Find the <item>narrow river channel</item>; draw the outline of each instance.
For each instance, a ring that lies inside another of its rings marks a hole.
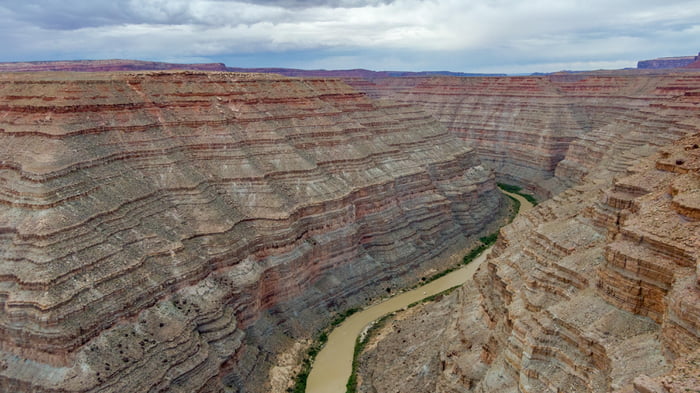
[[[351,373],[353,355],[356,338],[368,324],[387,314],[403,308],[412,303],[420,300],[471,280],[475,271],[491,250],[490,248],[483,252],[480,256],[464,267],[427,284],[409,291],[401,293],[382,302],[371,306],[350,316],[329,334],[327,343],[317,355],[307,380],[306,393],[346,393],[346,384]],[[520,211],[521,213],[530,209],[532,204],[519,195],[502,191],[506,194],[518,199],[521,204]]]

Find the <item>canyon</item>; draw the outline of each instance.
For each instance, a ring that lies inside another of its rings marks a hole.
[[[0,209],[3,262],[0,266],[0,391],[267,391],[269,371],[281,349],[308,338],[340,311],[363,304],[389,290],[415,283],[415,275],[446,265],[444,257],[470,246],[506,218],[508,205],[497,189],[494,174],[481,164],[471,148],[449,133],[429,113],[408,104],[373,101],[337,79],[295,79],[272,75],[188,71],[184,72],[2,74],[0,84],[1,190]]]
[[[567,391],[672,392],[697,382],[700,328],[698,262],[700,73],[675,71],[566,73],[529,77],[343,76],[335,79],[210,71],[0,73],[0,238],[3,246],[0,279],[0,389],[4,391],[61,392],[113,391],[270,392],[272,370],[300,361],[302,347],[339,312],[365,304],[447,266],[450,255],[466,251],[507,218],[508,204],[496,189],[496,181],[517,185],[547,201],[503,229],[492,255],[477,272],[474,284],[400,317],[363,356],[360,388],[364,391]],[[292,367],[280,378],[291,379]]]
[[[631,74],[623,77],[599,73],[583,76],[552,76],[548,78],[514,78],[463,81],[454,84],[442,79],[421,82],[392,92],[401,102],[413,102],[433,111],[446,127],[473,145],[484,162],[495,168],[498,178],[520,184],[549,199],[504,229],[492,255],[475,276],[476,285],[463,287],[439,302],[401,314],[380,332],[359,359],[360,392],[593,392],[658,393],[696,391],[700,388],[700,223],[698,219],[700,204],[700,145],[697,75],[680,73],[645,77]]]
[[[415,392],[594,392],[647,393],[694,392],[700,387],[700,277],[698,273],[700,186],[700,134],[696,134],[664,148],[653,157],[639,161],[605,188],[587,183],[564,191],[504,229],[491,257],[475,276],[476,285],[463,287],[437,303],[402,313],[382,330],[360,359],[360,392],[410,391]]]

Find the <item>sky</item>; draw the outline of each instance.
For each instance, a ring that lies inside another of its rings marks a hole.
[[[361,68],[377,70],[519,73],[635,67],[637,61],[656,57],[697,55],[700,50],[700,0],[357,0],[1,0],[0,9],[0,62],[81,59],[131,59],[186,63],[222,62],[232,67],[281,67],[311,69],[346,69]]]

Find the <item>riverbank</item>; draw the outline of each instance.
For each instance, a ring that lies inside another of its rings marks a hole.
[[[313,362],[309,360],[309,366],[313,365],[307,379],[305,391],[311,393],[345,392],[345,386],[351,371],[356,338],[369,323],[389,313],[406,307],[411,304],[455,286],[460,285],[470,279],[480,262],[486,258],[489,248],[467,265],[417,288],[401,293],[378,304],[373,305],[361,311],[350,316],[327,336],[327,344],[316,354],[316,345],[311,349],[316,358]],[[508,195],[519,200],[521,206],[532,206],[522,196],[515,194]],[[301,392],[299,383],[293,392]]]

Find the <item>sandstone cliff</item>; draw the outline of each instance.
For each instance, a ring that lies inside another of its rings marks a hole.
[[[405,285],[425,270],[439,266],[439,256],[468,244],[467,237],[483,231],[505,207],[492,174],[482,166],[470,147],[450,134],[424,110],[404,103],[376,103],[337,80],[289,78],[256,74],[174,72],[162,73],[68,74],[0,74],[0,390],[18,392],[267,391],[268,370],[279,350],[310,336],[336,312],[362,303],[390,286]]]
[[[647,60],[643,60],[638,62],[637,68],[642,69],[660,69],[679,68],[687,66],[692,63],[698,60],[698,56],[682,56],[680,57],[666,57]]]
[[[681,74],[647,79],[636,76],[614,79],[596,77],[572,81],[522,78],[518,83],[531,86],[534,94],[526,101],[520,88],[512,93],[523,103],[517,107],[510,96],[499,98],[484,90],[474,90],[453,101],[425,94],[421,100],[436,110],[456,133],[464,129],[468,139],[477,138],[484,127],[493,131],[481,138],[490,141],[477,148],[498,167],[515,171],[515,178],[535,188],[575,184],[503,229],[493,254],[477,272],[474,285],[465,286],[445,300],[408,313],[384,329],[382,337],[362,359],[361,392],[616,392],[659,393],[693,391],[700,387],[700,182],[700,117],[697,75]],[[501,132],[519,143],[505,145],[519,151],[515,158],[499,157],[496,149],[503,149],[494,138]],[[562,106],[549,98],[554,94],[567,94],[565,87],[581,95]],[[534,119],[534,113],[555,114],[559,122],[530,124],[526,119]],[[444,95],[465,91],[462,83],[450,91],[443,82]],[[650,158],[642,158],[656,146],[663,146]],[[470,105],[471,112],[448,108]],[[559,91],[543,95],[543,87]],[[487,105],[471,96],[481,94]],[[511,117],[500,106],[509,104]],[[675,142],[669,141],[685,133],[689,135]],[[559,154],[560,160],[541,159]],[[555,126],[561,132],[548,132]],[[488,126],[477,125],[476,118]]]
[[[551,196],[579,182],[592,172],[604,179],[649,154],[655,147],[662,146],[694,130],[694,125],[685,123],[688,118],[696,116],[693,96],[700,87],[700,75],[694,72],[649,74],[644,72],[626,71],[519,77],[456,78],[447,77],[378,79],[369,82],[349,81],[351,85],[373,96],[389,97],[396,101],[420,105],[432,114],[453,133],[473,146],[483,163],[494,168],[500,181],[521,185],[543,198]]]

